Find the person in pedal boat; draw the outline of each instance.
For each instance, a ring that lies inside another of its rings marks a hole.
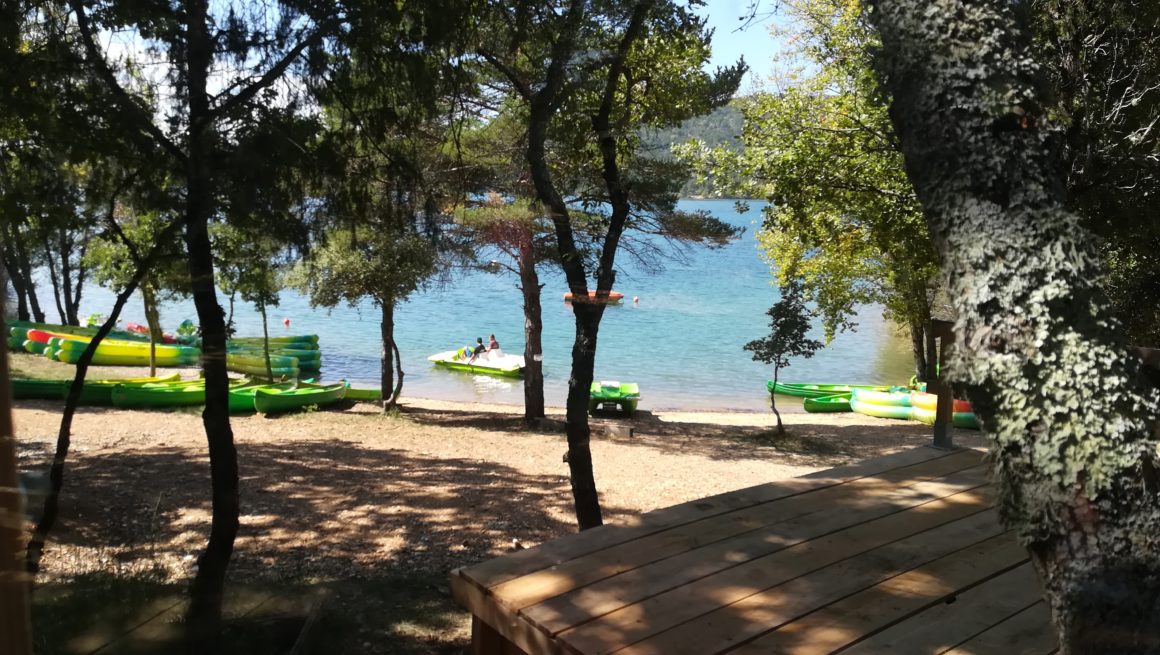
[[[487,351],[487,349],[483,343],[482,336],[477,339],[477,345],[473,349],[472,353],[469,359],[468,358],[468,363],[474,362],[479,356]]]

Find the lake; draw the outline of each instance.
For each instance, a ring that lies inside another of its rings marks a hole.
[[[682,208],[707,210],[725,221],[748,228],[742,238],[719,250],[692,249],[684,259],[661,262],[665,270],[654,273],[620,253],[616,289],[626,295],[625,303],[608,307],[600,328],[595,379],[640,383],[643,409],[704,409],[763,410],[769,407],[765,385],[772,369],[753,361],[742,345],[768,332],[767,310],[778,295],[755,239],[762,203],[752,203],[749,212],[738,215],[731,200],[682,200]],[[450,284],[417,293],[396,311],[396,336],[406,374],[404,396],[454,400],[523,404],[522,382],[434,368],[425,358],[432,353],[453,349],[494,333],[506,353],[523,351],[522,298],[515,275],[471,271],[454,278]],[[369,301],[355,308],[313,309],[300,293],[283,291],[280,306],[270,310],[271,335],[317,333],[323,356],[323,377],[329,379],[346,378],[357,385],[377,385],[379,377],[379,315]],[[857,331],[842,334],[811,359],[795,361],[779,375],[785,381],[901,384],[912,375],[908,341],[897,327],[885,321],[878,306],[860,308]],[[545,395],[549,405],[562,406],[566,397],[574,323],[570,306],[561,300],[567,288],[562,273],[545,265],[542,270],[543,296]],[[192,300],[165,303],[161,310],[164,328],[171,331],[186,317],[197,322]],[[82,316],[111,309],[114,293],[89,286],[82,303]],[[239,335],[261,335],[261,318],[254,309],[239,302],[235,315]],[[127,305],[121,321],[145,323],[140,301]],[[41,286],[42,306],[53,306],[47,285]],[[290,328],[283,327],[282,318],[290,318]]]

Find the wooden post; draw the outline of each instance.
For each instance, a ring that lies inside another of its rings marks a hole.
[[[932,329],[931,340],[938,338],[937,375],[928,381],[928,392],[936,393],[938,397],[933,435],[933,447],[943,449],[954,449],[952,429],[953,423],[953,395],[951,387],[943,381],[941,372],[946,362],[948,350],[952,347],[954,341],[953,324],[947,321],[932,321]],[[933,363],[928,362],[928,366],[935,368]],[[932,390],[931,386],[932,381],[935,386]]]
[[[23,524],[16,463],[15,432],[11,414],[12,400],[10,389],[7,344],[0,347],[0,644],[4,644],[3,653],[15,655],[28,655],[32,653],[29,602],[27,578],[20,555]],[[0,273],[0,333],[7,339],[8,331],[4,319],[6,281]]]

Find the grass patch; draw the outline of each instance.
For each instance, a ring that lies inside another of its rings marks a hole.
[[[52,583],[37,586],[32,597],[32,611],[34,650],[38,655],[71,655],[90,652],[107,644],[181,601],[183,588],[144,577],[125,577],[106,574],[86,574],[65,583]]]
[[[185,652],[184,614],[187,607],[187,585],[166,583],[141,577],[88,574],[63,583],[53,583],[38,587],[33,596],[34,651],[39,655],[83,655],[95,651],[139,655],[163,655]],[[281,655],[289,651],[299,638],[314,596],[311,589],[293,583],[227,584],[219,655]]]
[[[463,653],[470,640],[470,615],[453,603],[445,574],[415,574],[406,576],[343,580],[326,584],[329,592],[321,619],[312,638],[313,654],[347,653],[415,655],[447,655]]]

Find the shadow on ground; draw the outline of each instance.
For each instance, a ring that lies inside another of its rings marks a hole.
[[[230,585],[273,584],[289,596],[306,586],[323,585],[330,595],[319,631],[326,646],[316,652],[369,653],[446,653],[462,651],[469,633],[469,618],[450,601],[446,578],[449,570],[521,547],[520,542],[539,542],[573,531],[572,524],[555,517],[571,516],[567,479],[560,476],[531,476],[501,464],[450,458],[427,458],[399,450],[369,448],[337,440],[314,440],[277,445],[239,443],[242,497],[241,528],[231,569]],[[152,589],[160,580],[189,579],[209,526],[209,481],[204,459],[174,448],[79,456],[72,461],[62,502],[61,526],[49,542],[48,579],[73,579],[87,571],[105,571],[116,579],[140,581],[139,586],[95,585],[100,604],[117,604],[138,610],[87,625],[78,618],[72,630],[50,629],[54,645],[42,652],[90,652],[60,648],[79,639],[79,631],[117,632],[152,611],[159,592],[172,593],[172,588]],[[40,615],[94,616],[69,605],[69,595],[43,595],[36,600]]]

